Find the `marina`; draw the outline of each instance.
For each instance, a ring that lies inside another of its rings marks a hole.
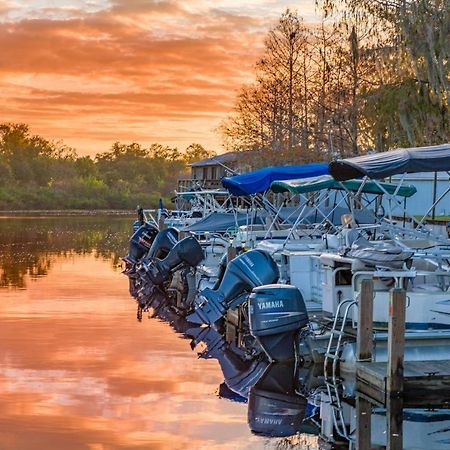
[[[192,202],[177,219],[176,228],[169,212],[140,210],[125,262],[131,293],[142,311],[168,309],[198,330],[193,340],[194,347],[201,342],[206,346],[204,358],[217,358],[224,371],[232,371],[225,381],[227,387],[260,409],[255,417],[262,429],[249,420],[250,429],[269,436],[294,435],[302,432],[307,402],[315,399],[320,420],[313,419],[321,442],[334,448],[375,448],[380,445],[390,449],[423,448],[403,442],[402,417],[407,409],[438,408],[446,419],[450,390],[450,318],[448,290],[450,285],[450,241],[445,223],[439,228],[429,228],[426,219],[437,204],[445,200],[450,188],[441,191],[420,217],[408,213],[407,202],[413,200],[418,188],[406,182],[407,174],[450,170],[450,145],[431,147],[405,149],[325,163],[266,168],[221,179],[224,189],[202,191],[198,181],[198,191],[177,192],[176,196]],[[361,444],[359,428],[373,426],[375,414],[369,423],[360,414],[370,414],[381,407],[387,422],[384,442],[372,432],[373,442]],[[283,427],[284,401],[297,408],[294,428]],[[315,373],[315,389],[311,390],[297,377],[302,373]],[[232,360],[217,353],[217,348],[234,354]],[[280,417],[278,422],[265,422],[265,414]],[[249,399],[252,392],[258,392],[257,401]]]

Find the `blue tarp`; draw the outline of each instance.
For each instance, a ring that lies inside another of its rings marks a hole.
[[[241,196],[263,192],[268,189],[273,181],[296,179],[311,177],[329,174],[329,168],[328,163],[314,163],[310,164],[285,166],[273,166],[260,169],[247,173],[230,177],[226,177],[221,180],[223,185],[232,195]]]

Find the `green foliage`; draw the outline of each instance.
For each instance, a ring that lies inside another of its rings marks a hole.
[[[199,144],[192,143],[188,146],[185,151],[183,156],[184,160],[187,164],[190,164],[197,161],[215,156],[216,154],[215,152],[209,151]]]
[[[147,149],[138,143],[124,144],[115,141],[110,151],[99,154],[93,159],[89,157],[77,157],[75,151],[59,143],[54,143],[39,136],[31,135],[26,124],[0,124],[0,210],[21,209],[134,209],[137,203],[149,207],[156,207],[160,197],[168,204],[177,179],[186,177],[187,163],[213,155],[198,144],[191,144],[183,155],[177,148],[153,144]]]

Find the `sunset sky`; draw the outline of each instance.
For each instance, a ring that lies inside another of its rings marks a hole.
[[[125,142],[136,141],[146,145],[155,142],[177,146],[182,149],[194,141],[212,150],[221,151],[220,138],[214,130],[231,109],[237,91],[242,84],[252,80],[254,64],[261,54],[262,43],[267,31],[287,7],[296,8],[308,23],[315,20],[314,0],[299,0],[295,2],[282,0],[133,0],[0,0],[0,97],[2,105],[1,122],[26,122],[33,132],[75,147],[80,155],[106,151],[116,139]]]

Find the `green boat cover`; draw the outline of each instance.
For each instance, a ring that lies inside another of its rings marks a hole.
[[[372,194],[382,194],[386,193],[379,187],[381,186],[388,193],[393,195],[399,185],[382,182],[377,183],[371,180],[362,180],[354,179],[340,182],[335,180],[331,175],[324,175],[322,176],[294,180],[276,181],[272,182],[270,188],[274,193],[288,192],[295,194],[314,192],[327,189],[340,190],[347,190],[355,192],[359,191],[363,182],[365,184],[360,192]],[[417,192],[416,186],[406,185],[400,187],[396,195],[404,197],[410,197]]]

